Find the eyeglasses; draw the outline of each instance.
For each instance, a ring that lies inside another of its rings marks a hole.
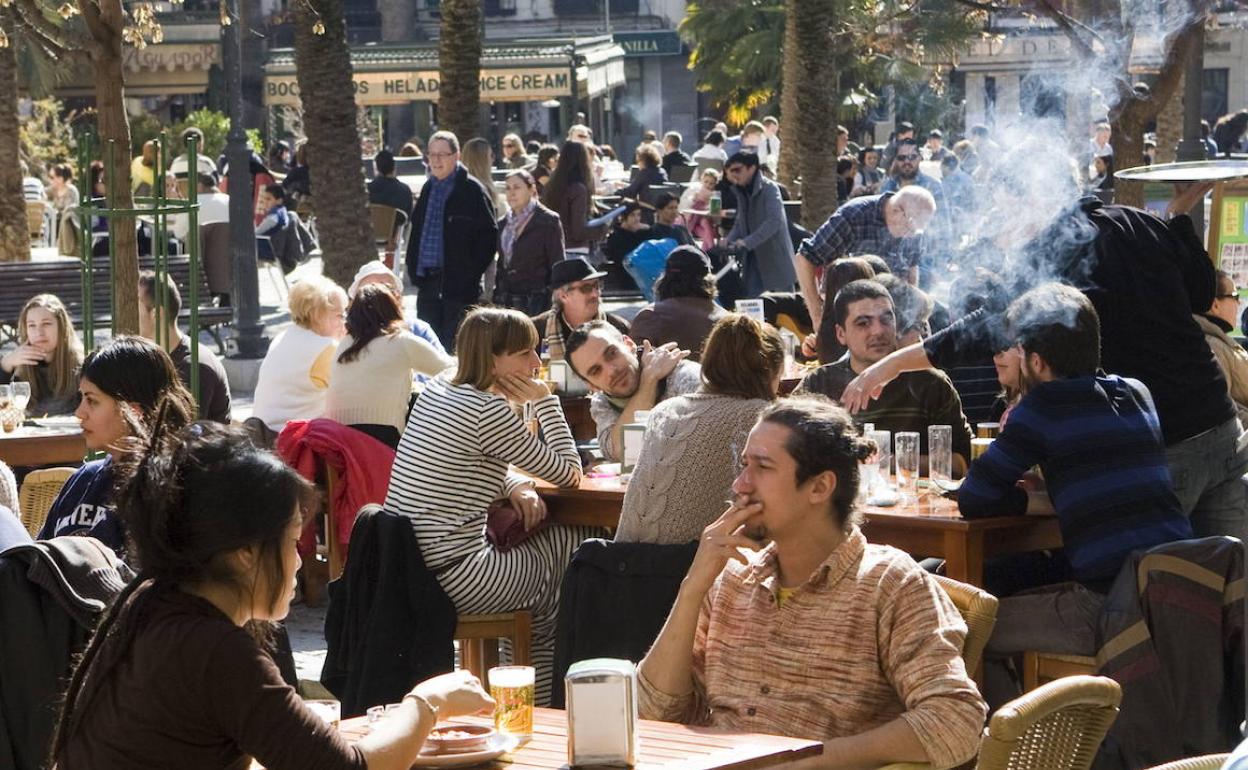
[[[571,292],[574,291],[579,292],[585,295],[592,295],[599,292],[601,288],[600,281],[595,280],[567,286],[567,291]]]
[[[454,157],[456,153],[447,153],[445,152],[441,153],[427,152],[425,157],[435,160],[439,160],[448,159]]]
[[[1223,299],[1238,300],[1239,298],[1238,294],[1234,293],[1228,294],[1219,294],[1215,295],[1215,299]]]
[[[896,154],[895,159],[901,161],[910,161],[917,160],[920,156],[917,154]]]

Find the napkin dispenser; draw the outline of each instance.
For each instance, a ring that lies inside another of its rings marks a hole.
[[[637,694],[638,689],[636,668],[631,661],[601,658],[577,662],[570,667],[565,678],[568,731],[568,756],[570,766],[600,765],[631,766],[636,763],[638,747],[637,734],[638,713]]]

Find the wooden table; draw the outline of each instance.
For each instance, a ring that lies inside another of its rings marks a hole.
[[[80,428],[46,428],[31,426],[22,426],[12,433],[0,433],[0,460],[12,467],[30,467],[56,465],[81,465],[87,450]]]
[[[822,753],[822,744],[814,741],[759,734],[733,733],[707,728],[699,728],[670,723],[643,720],[638,723],[641,742],[636,770],[679,767],[683,770],[752,770],[756,768],[779,767]],[[538,708],[535,712],[533,737],[499,760],[479,766],[500,769],[509,767],[517,770],[554,770],[568,767],[566,711]],[[358,740],[368,734],[367,717],[344,720],[340,730],[348,741]],[[457,723],[492,725],[489,717],[462,717],[450,721]]]
[[[1050,515],[1008,516],[995,518],[966,520],[961,517],[953,500],[937,498],[934,502],[926,498],[918,504],[891,508],[864,507],[863,533],[870,542],[891,545],[913,555],[946,559],[946,576],[982,588],[985,558],[1013,553],[1062,548],[1062,542],[1057,517]]]
[[[563,489],[541,480],[536,481],[537,491],[545,502],[552,521],[557,524],[601,527],[613,530],[618,527],[624,496],[627,486],[617,477],[598,478],[584,477],[577,488]]]
[[[574,439],[579,442],[597,439],[597,429],[590,410],[591,397],[587,395],[567,395],[559,394],[561,407]]]
[[[863,533],[870,542],[889,545],[917,556],[942,558],[946,560],[946,574],[951,578],[982,588],[985,558],[1013,553],[1062,548],[1062,542],[1057,517],[1047,515],[1012,516],[971,520],[961,518],[953,501],[938,499],[934,504],[929,501],[913,505],[888,508],[864,507]],[[626,486],[616,478],[586,478],[577,489],[560,489],[539,480],[536,489],[545,501],[553,521],[562,524],[617,528]]]

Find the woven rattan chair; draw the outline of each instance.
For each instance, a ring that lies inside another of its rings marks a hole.
[[[984,648],[994,629],[998,604],[997,598],[979,588],[939,575],[934,575],[937,582],[957,607],[968,627],[962,654],[968,674],[974,676],[980,665]]]
[[[1104,737],[1117,715],[1122,695],[1118,683],[1106,677],[1074,676],[1049,683],[1006,704],[993,715],[982,742],[976,770],[1088,770]]]
[[[1175,761],[1156,766],[1149,770],[1219,770],[1231,755],[1225,754],[1212,754]]]
[[[19,493],[20,520],[32,537],[36,536],[42,527],[52,504],[63,486],[76,469],[69,467],[54,468],[30,471],[22,482]]]

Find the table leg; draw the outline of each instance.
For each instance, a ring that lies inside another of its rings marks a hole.
[[[946,576],[982,588],[983,582],[984,540],[981,532],[961,532],[951,531],[944,534],[944,556],[946,563]]]

